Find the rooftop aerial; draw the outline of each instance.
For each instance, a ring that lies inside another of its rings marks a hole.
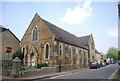
[[[5,26],[1,25],[0,24],[0,28],[5,28]]]

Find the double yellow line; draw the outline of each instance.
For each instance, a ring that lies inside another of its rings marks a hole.
[[[112,81],[112,80],[118,71],[119,68],[115,70],[109,78],[108,81]]]
[[[79,71],[67,73],[56,76],[48,78],[50,79],[54,79],[62,76],[72,75],[70,74],[79,73],[81,71],[86,71],[90,69],[84,69]]]

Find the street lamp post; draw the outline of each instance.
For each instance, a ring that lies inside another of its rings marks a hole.
[[[60,48],[59,60],[59,72],[61,72],[61,58],[62,60],[61,55],[61,44],[60,46],[59,50]],[[60,38],[60,43],[61,41],[61,36]]]

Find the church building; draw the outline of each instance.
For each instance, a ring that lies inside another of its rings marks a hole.
[[[25,33],[20,43],[20,46],[22,51],[24,55],[24,65],[29,66],[37,66],[37,64],[46,63],[50,66],[48,67],[59,67],[60,61],[61,63],[61,69],[64,70],[68,70],[72,69],[83,68],[88,67],[88,63],[91,61],[94,61],[95,57],[94,53],[92,52],[95,52],[95,46],[92,35],[90,35],[87,37],[78,37],[62,29],[47,21],[43,19],[36,13],[33,19],[28,27],[28,28]],[[91,49],[93,50],[90,50]]]

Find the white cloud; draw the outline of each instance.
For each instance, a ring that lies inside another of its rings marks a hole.
[[[92,7],[91,9],[90,5],[92,1],[93,0],[87,0],[83,3],[83,7],[77,6],[73,9],[69,8],[68,8],[64,17],[60,19],[63,21],[68,23],[69,24],[74,24],[84,21],[85,19],[86,18],[92,15]]]
[[[118,28],[116,27],[117,28],[113,28],[106,30],[107,35],[114,37],[118,37]]]

